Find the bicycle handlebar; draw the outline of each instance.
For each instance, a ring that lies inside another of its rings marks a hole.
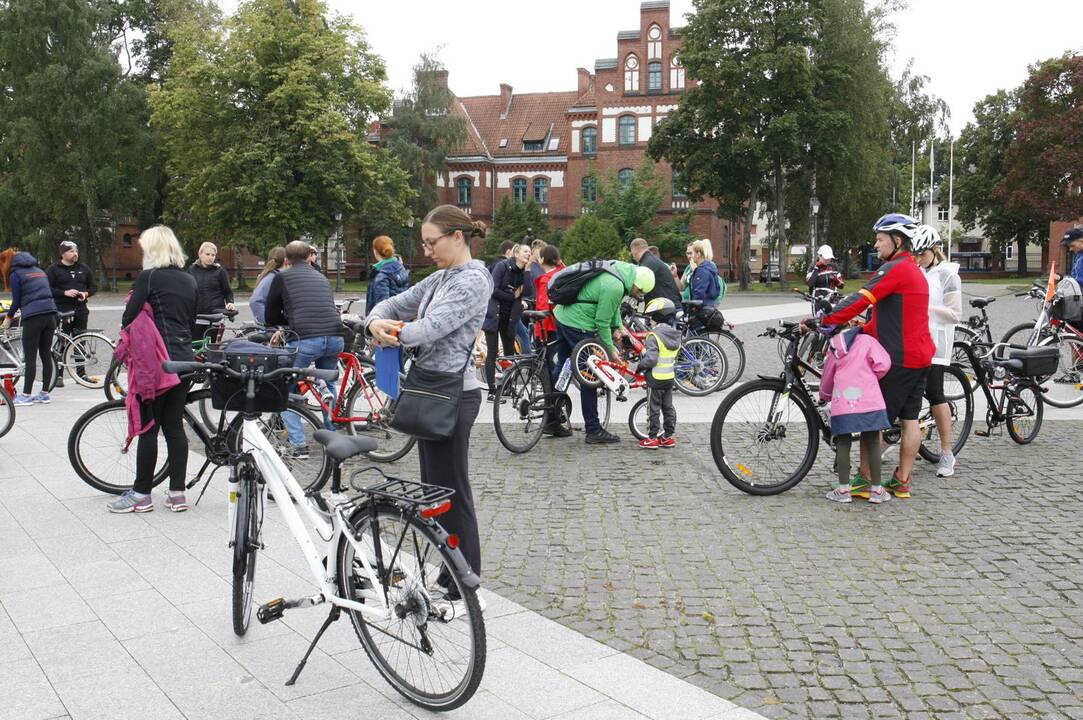
[[[170,373],[185,374],[204,370],[209,372],[222,374],[238,380],[246,380],[252,378],[252,373],[244,373],[236,371],[224,364],[217,363],[186,361],[164,361],[162,365],[163,370]],[[276,369],[259,375],[260,380],[267,381],[292,374],[332,382],[338,379],[338,369],[300,368],[290,367]]]

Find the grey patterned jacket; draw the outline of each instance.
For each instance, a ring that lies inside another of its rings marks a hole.
[[[416,362],[423,368],[448,372],[459,372],[466,363],[464,374],[464,391],[480,387],[472,357],[475,339],[481,327],[492,292],[492,281],[490,273],[481,261],[473,260],[460,266],[437,271],[407,290],[376,305],[366,317],[366,326],[376,318],[407,321],[398,338],[404,347],[417,349]]]

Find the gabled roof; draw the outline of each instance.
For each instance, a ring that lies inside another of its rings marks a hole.
[[[468,121],[473,142],[469,141],[460,149],[452,153],[452,157],[476,156],[495,157],[539,157],[554,156],[565,157],[570,149],[568,145],[570,134],[565,112],[576,103],[579,93],[571,92],[515,94],[507,118],[501,119],[503,108],[500,95],[457,98],[455,106]],[[548,139],[543,152],[523,152],[523,140],[539,140]],[[551,149],[553,139],[560,139],[557,147]],[[500,147],[502,138],[507,140],[506,147]]]

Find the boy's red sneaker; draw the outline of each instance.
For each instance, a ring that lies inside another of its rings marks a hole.
[[[662,448],[672,448],[676,446],[676,442],[674,437],[663,437],[658,440],[658,446]]]
[[[649,449],[657,449],[660,445],[660,440],[656,438],[644,438],[639,441],[639,447]]]

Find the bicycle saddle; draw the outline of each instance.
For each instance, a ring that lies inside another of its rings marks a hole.
[[[224,320],[227,316],[223,313],[207,313],[203,314],[197,314],[196,317],[197,321],[201,321],[204,323],[215,323]]]
[[[702,300],[683,300],[682,304],[686,306],[697,307],[704,305]]]
[[[64,312],[58,312],[58,319],[68,319],[74,317],[76,311],[68,311]]]
[[[521,314],[524,319],[537,320],[549,317],[552,313],[549,311],[524,310]]]
[[[346,326],[354,332],[363,334],[365,331],[365,323],[363,319],[358,319],[347,317],[342,318],[342,324]]]
[[[314,439],[324,447],[327,454],[338,463],[360,454],[378,449],[378,443],[373,438],[341,435],[329,430],[321,429],[313,434]]]
[[[975,298],[970,301],[970,305],[975,308],[980,309],[985,307],[994,302],[995,302],[996,298],[994,297],[987,297],[985,298]]]

